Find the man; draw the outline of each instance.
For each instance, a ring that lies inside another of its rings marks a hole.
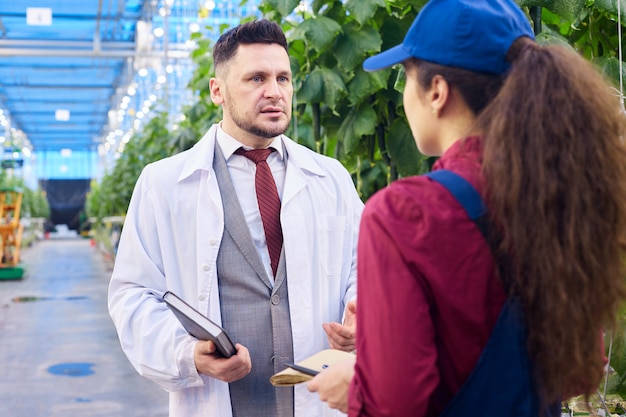
[[[146,166],[137,182],[124,224],[109,291],[109,307],[123,349],[136,370],[170,392],[170,416],[261,417],[335,415],[302,385],[291,388],[271,386],[269,376],[286,368],[285,362],[298,361],[327,347],[354,350],[356,245],[362,205],[348,172],[335,160],[315,153],[283,135],[291,120],[292,76],[285,35],[277,24],[262,20],[241,25],[221,35],[213,50],[215,77],[210,80],[211,99],[223,109],[223,122],[213,126],[192,149]],[[237,354],[228,359],[220,357],[211,341],[198,341],[187,333],[160,297],[169,289],[223,327],[236,344]],[[279,197],[280,224],[276,218],[272,229],[261,199],[268,192]],[[266,166],[256,165],[242,150],[271,149]],[[269,165],[275,183],[257,190],[254,177]]]

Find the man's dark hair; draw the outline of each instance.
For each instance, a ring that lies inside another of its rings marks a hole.
[[[235,54],[239,45],[244,44],[264,43],[269,44],[280,44],[288,53],[288,46],[286,38],[280,26],[274,22],[264,19],[245,23],[228,30],[220,36],[213,49],[213,59],[215,69],[219,65],[231,59]]]

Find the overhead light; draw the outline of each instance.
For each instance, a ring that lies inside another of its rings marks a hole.
[[[158,38],[162,37],[164,34],[165,33],[163,28],[159,27],[157,29],[156,27],[153,31],[154,36]]]
[[[26,7],[26,21],[27,25],[38,26],[50,26],[52,23],[52,12],[51,8],[46,8]]]
[[[70,117],[70,111],[66,109],[57,109],[55,112],[55,119],[58,121],[69,121]]]
[[[60,153],[63,158],[70,158],[72,155],[72,150],[68,148],[63,148],[65,149],[61,149]]]

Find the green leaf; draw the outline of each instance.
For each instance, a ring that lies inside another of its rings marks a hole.
[[[542,46],[553,45],[557,45],[565,47],[572,49],[571,45],[568,43],[567,39],[562,36],[556,32],[550,30],[545,28],[540,34],[536,35],[536,42]]]
[[[586,5],[586,0],[521,0],[517,2],[520,6],[535,7],[543,7],[565,18],[570,21],[575,21]]]
[[[322,103],[328,106],[333,110],[336,106],[339,98],[342,93],[347,91],[341,75],[333,69],[317,67],[304,80],[302,87],[298,93],[298,103],[311,103],[315,102]]]
[[[516,1],[520,7],[535,7],[535,6],[548,8],[552,6],[555,0],[516,0]]]
[[[182,128],[177,131],[172,137],[170,141],[171,143],[171,147],[181,151],[191,148],[198,140],[196,132],[191,129],[187,128]]]
[[[270,5],[275,9],[283,16],[287,16],[292,13],[293,10],[297,7],[301,0],[265,0],[266,3]]]
[[[348,97],[352,105],[356,104],[377,91],[386,87],[388,76],[388,72],[386,71],[366,72],[362,70],[356,72],[356,74],[352,80],[347,84],[348,93]]]
[[[368,20],[372,18],[375,14],[379,7],[386,7],[386,3],[385,0],[349,0],[345,2],[345,6],[350,15],[352,16],[362,25]]]
[[[380,33],[371,26],[358,27],[354,24],[350,24],[344,28],[343,34],[338,37],[334,49],[334,53],[339,65],[342,69],[351,70],[356,67],[362,65],[365,55],[371,51],[379,51],[382,44]]]
[[[372,107],[362,103],[360,107],[351,109],[345,117],[339,128],[337,135],[339,139],[343,142],[345,152],[348,153],[352,151],[358,144],[362,136],[374,132],[377,117]]]
[[[595,0],[594,5],[599,9],[610,13],[617,14],[618,10],[618,5],[617,0]],[[626,17],[626,0],[620,0],[620,5],[619,3],[622,18]]]
[[[313,0],[311,7],[314,14],[318,14],[320,9],[325,5],[326,1],[327,0]]]
[[[292,36],[295,39],[304,37],[318,50],[322,50],[328,47],[341,31],[341,26],[335,20],[322,16],[316,16],[318,17],[306,19],[294,29]]]
[[[615,57],[601,57],[591,61],[599,67],[601,71],[605,74],[608,79],[612,81],[614,87],[619,87],[620,73],[620,60]],[[622,70],[622,83],[626,78],[626,73],[625,68],[621,68]],[[616,89],[616,96],[619,97],[618,91]]]
[[[386,144],[388,153],[395,164],[398,171],[401,176],[405,177],[419,174],[421,165],[420,160],[424,158],[417,148],[416,144],[409,127],[404,119],[397,118],[393,123],[386,138]]]
[[[208,107],[203,101],[198,101],[188,110],[187,115],[191,123],[194,123],[202,118],[208,111]]]
[[[585,7],[586,0],[554,0],[554,5],[549,9],[572,21],[576,20]]]
[[[392,74],[395,78],[394,77],[393,84],[394,90],[402,94],[403,94],[406,84],[406,76],[405,71],[403,66],[396,66],[396,69],[392,69]]]
[[[313,136],[312,127],[311,123],[299,123],[297,119],[291,124],[293,128],[291,137],[298,143],[303,145],[315,151],[315,141]]]

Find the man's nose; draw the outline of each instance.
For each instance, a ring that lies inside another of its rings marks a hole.
[[[270,80],[266,86],[265,95],[270,98],[279,98],[282,96],[282,92],[280,88],[279,84],[277,80]]]

